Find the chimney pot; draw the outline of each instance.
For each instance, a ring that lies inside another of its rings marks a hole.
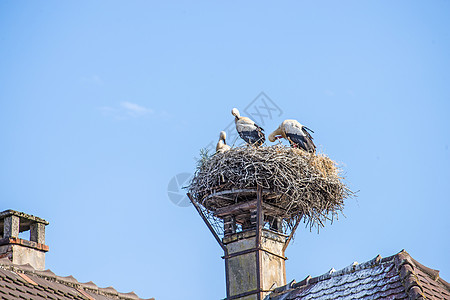
[[[29,264],[34,268],[38,270],[45,270],[45,254],[48,250],[48,246],[45,243],[45,226],[49,224],[48,222],[43,219],[30,215],[12,210],[7,210],[0,213],[0,236],[2,237],[0,240],[0,258],[8,258],[15,264]],[[19,238],[19,233],[30,230],[30,240]]]

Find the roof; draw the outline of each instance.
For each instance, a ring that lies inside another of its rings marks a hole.
[[[81,283],[71,276],[63,277],[57,276],[50,270],[40,271],[36,270],[28,264],[22,265],[13,264],[9,259],[4,258],[0,260],[0,299],[41,299],[45,298],[54,299],[68,299],[91,300],[96,299],[103,300],[114,299],[131,300],[140,299],[134,292],[126,293],[119,293],[113,287],[101,288],[97,287],[93,282]]]
[[[439,277],[439,271],[428,268],[414,260],[406,251],[403,250],[397,254],[383,259],[379,254],[376,258],[361,264],[355,263],[339,271],[331,270],[326,274],[313,278],[309,276],[302,281],[297,283],[294,281],[285,286],[277,288],[267,297],[272,300],[279,300],[340,299],[450,299],[450,284]]]

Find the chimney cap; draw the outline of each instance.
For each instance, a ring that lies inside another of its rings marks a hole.
[[[0,212],[0,234],[2,234],[3,230],[4,219],[11,216],[15,216],[19,218],[20,220],[20,225],[19,232],[30,230],[30,227],[32,223],[40,223],[44,225],[48,225],[50,223],[49,222],[41,218],[28,214],[9,209],[2,212]]]
[[[41,223],[45,225],[49,225],[49,222],[41,218],[28,214],[9,209],[2,212],[0,212],[0,220],[2,220],[7,217],[10,216],[16,216],[22,218],[20,219],[24,219],[32,221],[39,223]]]

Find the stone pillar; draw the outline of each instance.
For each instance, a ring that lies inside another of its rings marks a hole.
[[[30,225],[30,241],[37,242],[35,243],[45,244],[45,226],[44,224],[35,222]]]
[[[257,235],[256,230],[248,230],[223,237],[223,243],[227,249],[226,263],[227,283],[230,298],[244,300],[262,300],[265,295],[272,289],[286,284],[285,263],[285,257],[283,251],[283,247],[285,244],[286,236],[282,234],[263,229],[261,233],[261,249],[256,248],[256,241]],[[258,286],[258,271],[260,274],[260,286]],[[256,254],[259,250],[259,255]]]
[[[3,238],[18,237],[19,235],[19,221],[20,221],[19,217],[14,215],[10,215],[5,218],[4,221]]]

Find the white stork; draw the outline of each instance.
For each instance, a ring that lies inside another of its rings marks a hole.
[[[274,142],[278,138],[282,137],[289,141],[292,147],[298,147],[308,152],[314,153],[316,148],[312,140],[313,140],[312,136],[308,131],[314,132],[310,129],[295,120],[284,120],[281,124],[275,131],[271,133],[268,137],[269,141]]]
[[[234,108],[232,110],[232,114],[235,118],[236,129],[240,137],[250,145],[261,146],[265,140],[264,129],[259,126],[253,121],[249,118],[240,116],[238,109]]]
[[[226,135],[225,131],[221,131],[219,136],[219,140],[216,147],[216,153],[222,153],[227,151],[231,149],[231,147],[230,146],[226,144]]]

